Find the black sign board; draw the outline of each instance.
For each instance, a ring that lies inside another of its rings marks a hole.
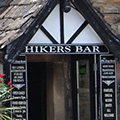
[[[17,107],[22,109],[18,109],[14,110],[13,109],[12,120],[28,120],[28,111],[27,106],[28,108],[27,92],[27,85],[26,81],[27,82],[26,78],[27,72],[26,73],[27,69],[26,66],[27,68],[26,56],[19,56],[18,59],[17,58],[13,64],[11,64],[11,71],[10,71],[12,86],[13,84],[14,88],[12,91],[12,97],[16,99],[13,99],[11,102],[11,107]]]
[[[106,46],[101,44],[99,45],[82,45],[76,44],[78,45],[74,44],[65,44],[67,45],[61,44],[45,45],[39,44],[41,45],[37,44],[28,44],[25,48],[23,52],[23,54],[98,54],[105,53],[109,53],[109,51],[106,47]]]
[[[117,94],[116,83],[117,85],[116,80],[116,62],[113,56],[111,55],[107,55],[109,56],[101,56],[100,62],[101,62],[100,66],[101,70],[101,120],[117,120]]]

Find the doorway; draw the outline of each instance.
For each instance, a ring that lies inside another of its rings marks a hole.
[[[28,114],[29,120],[46,120],[46,63],[44,62],[29,62],[28,65],[28,111],[29,109]]]
[[[96,119],[97,103],[97,94],[95,90],[95,86],[96,82],[95,77],[95,71],[96,73],[94,66],[95,62],[94,55],[82,55],[80,56],[75,56],[73,57],[72,68],[72,73],[75,73],[73,74],[72,75],[72,79],[73,99],[73,115],[75,120],[92,120]]]
[[[72,102],[71,93],[71,79],[70,75],[71,67],[71,61],[70,56],[57,55],[51,56],[53,55],[34,56],[36,55],[32,56],[28,56],[28,81],[28,106],[29,120],[54,120],[58,119],[61,120],[71,119],[72,115],[72,107],[71,100]],[[41,92],[42,90],[42,94]]]
[[[67,112],[72,114],[73,112],[73,120],[92,120],[96,119],[97,114],[96,111],[98,111],[96,104],[95,80],[95,70],[94,66],[95,62],[94,55],[71,55],[70,59],[65,59],[64,55],[62,59],[63,60],[53,60],[54,57],[52,57],[52,61],[50,61],[51,59],[49,61],[43,62],[28,62],[28,98],[29,116],[29,120],[52,120],[56,119],[56,117],[61,119],[64,120],[66,119],[66,114]],[[73,101],[71,106],[67,105],[68,101],[70,101],[69,102]],[[72,89],[70,86],[70,90],[68,89],[68,85],[71,86],[71,82],[72,82]],[[72,98],[69,96],[71,91],[72,91]],[[72,111],[72,112],[68,109],[69,107]],[[71,101],[67,99],[70,98]],[[71,70],[71,75],[70,73]]]

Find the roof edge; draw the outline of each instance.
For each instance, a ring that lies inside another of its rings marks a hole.
[[[91,4],[90,3],[85,1],[86,0],[74,0],[73,4],[74,4],[77,9],[85,18],[90,24],[103,41],[108,48],[109,48],[116,58],[120,61],[120,40],[119,36],[116,36],[108,27],[103,20],[104,19],[101,19],[93,8]],[[6,55],[4,60],[7,62],[14,62],[15,58],[19,55],[30,40],[36,32],[40,27],[44,21],[56,5],[58,2],[59,4],[59,0],[48,0],[48,2],[46,4],[39,12],[35,17],[34,21],[33,21],[28,29],[18,38],[8,46],[7,47]],[[102,35],[101,33],[102,30]]]
[[[9,63],[13,63],[17,56],[22,52],[24,48],[28,43],[30,40],[40,27],[44,21],[51,12],[56,5],[59,1],[60,0],[48,0],[48,2],[46,4],[39,12],[36,16],[34,20],[31,24],[29,28],[18,38],[11,43],[11,44],[7,46],[6,52],[4,57],[4,61]]]
[[[118,34],[113,33],[111,29],[107,26],[104,20],[102,19],[101,18],[96,12],[93,8],[92,5],[84,0],[74,0],[74,4],[80,13],[83,15],[93,28],[103,41],[108,48],[109,48],[116,58],[118,58],[119,62],[120,60],[120,36],[116,35]],[[102,35],[101,33],[102,30]]]

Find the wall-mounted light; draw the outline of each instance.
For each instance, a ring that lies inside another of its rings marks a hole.
[[[67,13],[71,10],[70,1],[71,0],[62,0],[62,10]]]

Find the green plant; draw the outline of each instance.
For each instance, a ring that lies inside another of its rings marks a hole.
[[[8,115],[10,114],[12,109],[16,109],[17,108],[13,108],[9,106],[6,106],[6,102],[8,102],[13,99],[11,96],[11,90],[15,88],[13,86],[12,88],[12,83],[10,82],[6,83],[4,79],[3,79],[5,75],[6,74],[0,74],[0,120],[3,120],[1,119],[6,120],[12,120],[10,116]]]

